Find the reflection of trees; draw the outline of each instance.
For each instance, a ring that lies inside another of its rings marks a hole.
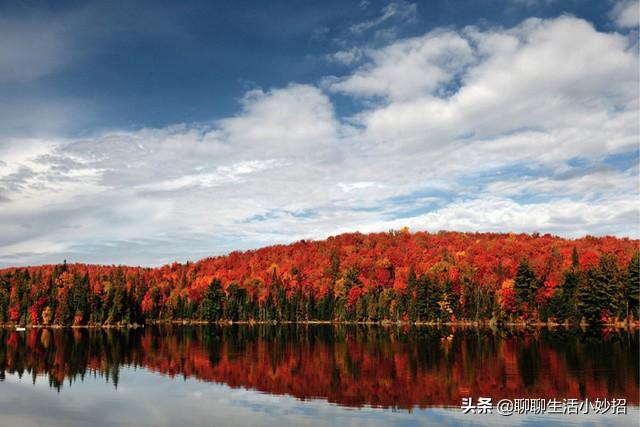
[[[537,377],[540,367],[540,357],[538,345],[540,341],[528,339],[530,337],[524,337],[524,339],[518,339],[518,361],[519,373],[523,384],[529,392],[535,386]]]
[[[230,327],[158,327],[130,330],[102,329],[32,329],[24,333],[0,328],[0,380],[7,374],[32,375],[34,383],[38,374],[46,374],[51,387],[60,391],[65,383],[72,384],[88,375],[102,377],[117,387],[122,366],[140,367],[166,375],[224,383],[232,387],[247,387],[270,393],[288,394],[301,398],[321,398],[344,405],[357,406],[365,404],[379,406],[408,408],[419,406],[459,405],[462,397],[470,396],[563,398],[568,397],[624,397],[633,403],[638,403],[639,337],[637,333],[608,333],[595,336],[576,331],[511,332],[502,337],[488,330],[452,331],[448,329],[350,326],[310,325],[271,326],[262,324],[251,327],[234,325]]]

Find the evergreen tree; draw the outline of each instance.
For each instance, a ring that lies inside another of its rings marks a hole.
[[[553,317],[557,322],[562,322],[564,319],[564,308],[563,293],[559,286],[553,293],[545,302],[540,308],[539,316],[542,321],[546,321]]]
[[[625,311],[625,317],[631,316],[640,319],[640,306],[639,302],[640,296],[640,251],[636,251],[633,256],[628,266],[628,268],[624,278],[624,289]]]
[[[535,307],[535,299],[539,286],[539,282],[536,277],[534,270],[531,267],[527,259],[523,258],[518,265],[514,282],[514,289],[517,303],[518,303],[520,314],[524,313],[523,306],[526,307],[527,313],[531,314]]]
[[[441,307],[441,303],[444,297],[444,288],[439,284],[435,278],[427,278],[426,282],[427,286],[426,292],[427,296],[427,320],[435,321],[441,319],[442,315]]]
[[[583,275],[579,269],[579,263],[573,263],[572,268],[564,273],[563,281],[561,289],[561,305],[560,312],[555,316],[561,321],[567,320],[571,321],[576,319],[578,315],[577,302],[577,292],[583,279]]]
[[[417,284],[416,294],[415,301],[415,316],[417,320],[422,321],[427,321],[429,313],[428,289],[430,286],[430,281],[427,275],[422,275],[419,280]]]
[[[577,250],[577,249],[574,245],[572,252],[572,269],[574,270],[578,270],[579,266],[579,256]]]
[[[272,269],[271,287],[275,293],[275,302],[276,320],[284,320],[288,317],[289,307],[288,309],[289,302],[286,296],[286,290],[277,272],[276,268]]]
[[[179,293],[176,298],[175,307],[173,318],[176,319],[182,319],[185,317],[184,314],[184,302],[182,297]]]
[[[601,257],[599,266],[596,268],[591,268],[587,271],[586,278],[583,282],[579,290],[578,301],[578,308],[581,315],[585,317],[586,321],[591,324],[597,324],[602,321],[602,317],[605,313],[610,316],[617,316],[620,312],[620,303],[622,298],[621,289],[622,280],[617,265],[617,261],[615,255],[609,254],[605,254]]]
[[[329,288],[324,296],[320,301],[317,307],[318,317],[321,320],[330,320],[333,318],[334,304],[334,294],[332,288]]]
[[[223,312],[223,319],[235,321],[242,320],[244,313],[243,307],[244,308],[246,300],[246,289],[240,287],[235,283],[230,283],[226,290],[226,295],[224,299]],[[267,312],[264,320],[272,320],[274,314],[272,309],[273,305],[271,298],[268,298],[266,306]]]
[[[201,306],[202,315],[204,320],[212,322],[219,320],[223,312],[222,302],[223,304],[224,295],[221,283],[219,279],[213,279],[207,289],[204,296]]]

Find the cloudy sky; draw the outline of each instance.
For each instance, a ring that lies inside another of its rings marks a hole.
[[[639,237],[639,148],[640,126],[638,2],[601,0],[425,1],[284,2],[181,2],[161,7],[155,2],[35,2],[0,2],[0,266],[68,261],[156,265],[306,238],[321,238],[348,231],[385,231],[389,229],[542,232],[574,237],[586,234]]]

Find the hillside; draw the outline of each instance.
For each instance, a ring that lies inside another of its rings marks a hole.
[[[154,268],[68,264],[0,269],[0,322],[41,325],[128,324],[156,320],[180,320],[306,321],[311,320],[356,321],[447,321],[464,319],[549,320],[576,322],[585,317],[591,324],[629,316],[638,317],[638,240],[609,237],[587,237],[571,240],[549,235],[444,232],[411,232],[404,230],[385,233],[339,235],[320,241],[304,241],[204,259],[195,263],[175,264]]]

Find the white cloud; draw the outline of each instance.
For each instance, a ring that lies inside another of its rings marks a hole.
[[[336,137],[337,126],[331,102],[318,88],[306,85],[292,85],[283,89],[277,89],[267,92],[260,90],[254,90],[247,93],[243,101],[243,112],[235,117],[222,120],[218,123],[226,141],[235,150],[242,150],[248,147],[268,155],[289,150],[295,151],[333,141]]]
[[[640,2],[637,0],[618,0],[611,11],[611,17],[618,26],[624,28],[632,28],[640,26]]]
[[[503,232],[507,231],[548,232],[577,238],[586,234],[608,234],[629,235],[628,223],[637,223],[640,218],[640,210],[634,200],[628,198],[594,202],[582,202],[565,199],[557,201],[541,203],[518,203],[510,199],[495,197],[488,197],[452,203],[437,211],[403,221],[393,221],[390,225],[395,228],[402,224],[408,224],[411,228],[436,230],[447,229],[473,231],[490,231]]]
[[[365,182],[339,183],[338,182],[338,186],[344,191],[348,193],[351,192],[365,189],[374,187],[383,188],[386,186],[376,182],[372,182],[364,181]]]
[[[263,161],[259,160],[249,161],[244,161],[227,166],[221,166],[216,168],[214,172],[210,173],[200,173],[188,175],[184,175],[177,178],[160,182],[136,187],[141,190],[164,191],[169,191],[185,189],[191,187],[198,187],[207,188],[234,184],[238,184],[244,182],[244,177],[253,175],[262,171],[277,167],[287,166],[287,162],[279,161],[276,159],[271,159]],[[199,165],[196,170],[203,169]]]
[[[493,182],[487,186],[485,191],[502,196],[516,196],[528,194],[538,196],[544,195],[553,197],[578,196],[586,201],[594,199],[602,199],[604,194],[606,198],[619,197],[623,198],[627,195],[637,193],[638,189],[638,171],[637,165],[627,171],[621,172],[604,169],[596,170],[592,173],[584,172],[575,176],[566,177],[560,176],[556,178],[542,177],[527,179],[500,181]]]
[[[372,60],[352,75],[329,84],[332,90],[359,96],[381,96],[396,100],[410,99],[420,95],[430,94],[438,88],[454,79],[473,58],[471,49],[467,41],[456,33],[435,31],[424,36],[401,41],[380,49],[367,50],[364,54]]]
[[[465,40],[476,46],[472,54],[480,59],[475,66],[464,67],[471,54],[462,48],[457,52],[447,44],[441,49],[461,58],[448,60],[462,74],[459,88],[455,93],[438,96],[437,91],[455,74],[436,67],[433,79],[417,84],[411,84],[416,71],[430,68],[418,66],[420,60],[405,62],[393,55],[402,50],[403,41],[378,51],[389,60],[378,59],[355,72],[353,77],[335,84],[334,88],[354,94],[383,94],[386,87],[391,95],[399,93],[405,96],[392,96],[386,105],[361,112],[355,117],[367,130],[370,139],[383,141],[413,140],[422,145],[453,138],[457,135],[472,133],[477,137],[485,138],[524,128],[553,129],[578,124],[598,128],[618,118],[618,113],[638,109],[638,54],[629,48],[627,38],[614,34],[599,33],[587,22],[572,17],[564,17],[553,20],[530,19],[512,30],[494,30],[483,32],[473,28],[467,29],[455,46],[464,46]],[[423,61],[430,62],[430,55],[413,51]],[[458,40],[452,35],[447,40]]]
[[[398,0],[390,3],[381,10],[381,15],[374,19],[356,24],[350,27],[350,30],[354,33],[362,33],[379,26],[393,19],[396,19],[405,22],[414,20],[416,16],[417,12],[416,4],[407,2],[403,0]]]
[[[344,78],[323,80],[322,85],[292,84],[285,87],[247,92],[237,115],[209,123],[107,133],[83,139],[7,139],[0,149],[0,264],[69,260],[154,264],[304,238],[320,238],[340,232],[384,230],[408,225],[412,228],[551,232],[571,236],[589,233],[639,236],[637,159],[607,166],[605,160],[613,154],[637,156],[639,130],[638,54],[625,36],[597,31],[591,24],[577,18],[563,17],[549,20],[530,19],[512,28],[437,30],[420,37],[396,41],[377,49],[359,49],[364,63]],[[352,97],[359,110],[350,118],[337,118],[331,96],[337,92]],[[587,166],[574,166],[577,157]]]
[[[328,60],[338,62],[346,65],[350,65],[358,62],[362,59],[364,55],[362,50],[358,48],[351,48],[351,49],[339,51],[326,56]]]

